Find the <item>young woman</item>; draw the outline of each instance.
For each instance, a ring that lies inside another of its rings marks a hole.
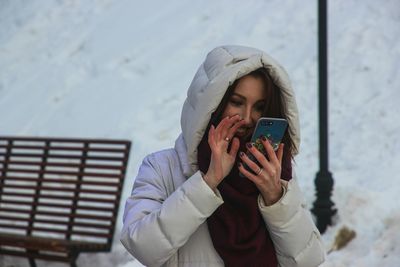
[[[144,159],[134,184],[132,194],[126,201],[121,241],[130,253],[145,266],[301,266],[308,267],[317,266],[323,262],[325,255],[319,233],[314,224],[292,172],[292,157],[297,154],[300,143],[298,113],[295,98],[287,74],[279,64],[264,52],[253,48],[237,46],[226,46],[213,49],[198,70],[191,84],[183,107],[181,121],[182,133],[175,142],[176,147],[151,154]],[[285,118],[290,125],[276,153],[265,137],[262,143],[268,155],[263,155],[249,142],[258,119],[263,116]],[[246,154],[250,153],[257,159],[257,163],[249,158]]]

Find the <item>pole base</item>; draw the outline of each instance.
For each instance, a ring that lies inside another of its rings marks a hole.
[[[332,225],[332,218],[338,211],[334,208],[334,204],[330,199],[333,186],[333,181],[332,174],[328,171],[318,171],[315,181],[316,189],[316,194],[317,198],[314,203],[313,207],[311,211],[316,217],[317,222],[316,223],[317,227],[321,234],[325,232],[328,225]]]

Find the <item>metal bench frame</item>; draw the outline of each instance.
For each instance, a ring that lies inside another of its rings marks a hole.
[[[9,137],[0,136],[0,254],[24,257],[28,258],[31,267],[36,267],[35,259],[66,262],[75,267],[77,258],[81,252],[107,252],[111,250],[121,195],[129,157],[131,142],[125,140],[19,137]]]

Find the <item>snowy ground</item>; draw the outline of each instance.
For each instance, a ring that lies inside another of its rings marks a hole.
[[[297,159],[297,174],[310,207],[315,198],[313,180],[318,169],[316,25],[316,1],[277,0],[217,1],[162,1],[96,0],[80,1],[0,0],[0,135],[20,135],[121,138],[133,140],[133,146],[123,198],[128,196],[139,165],[145,155],[156,150],[172,146],[180,130],[179,124],[180,112],[187,88],[199,64],[213,47],[224,44],[239,44],[257,47],[270,53],[287,68],[296,90],[301,116],[302,142],[301,153]],[[339,0],[330,2],[329,11],[330,34],[330,168],[335,179],[334,201],[338,209],[337,223],[322,236],[328,249],[338,229],[345,224],[357,232],[357,236],[345,249],[329,254],[324,267],[357,266],[400,266],[400,201],[396,200],[400,192],[400,177],[398,170],[400,159],[400,125],[398,100],[400,96],[400,2],[396,0],[374,1]],[[116,236],[112,254],[82,254],[78,260],[78,266],[142,266],[127,253]],[[27,267],[27,260],[0,256],[0,266]],[[121,229],[122,203],[117,231]]]

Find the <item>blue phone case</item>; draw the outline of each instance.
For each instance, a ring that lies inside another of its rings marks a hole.
[[[261,117],[258,121],[254,132],[252,136],[251,141],[256,148],[268,158],[267,153],[261,139],[263,135],[268,139],[272,146],[275,151],[279,148],[279,145],[284,135],[288,125],[287,120],[279,118],[275,118]],[[247,156],[253,161],[259,165],[259,164],[255,157],[249,152],[247,152]],[[243,164],[245,168],[249,171],[255,173],[245,164]],[[243,175],[240,173],[241,177]]]
[[[271,118],[263,117],[258,120],[255,130],[251,139],[251,142],[255,145],[258,150],[264,154],[267,154],[261,141],[261,137],[264,136],[269,140],[272,146],[275,151],[277,150],[286,130],[288,124],[285,119],[277,118]]]

